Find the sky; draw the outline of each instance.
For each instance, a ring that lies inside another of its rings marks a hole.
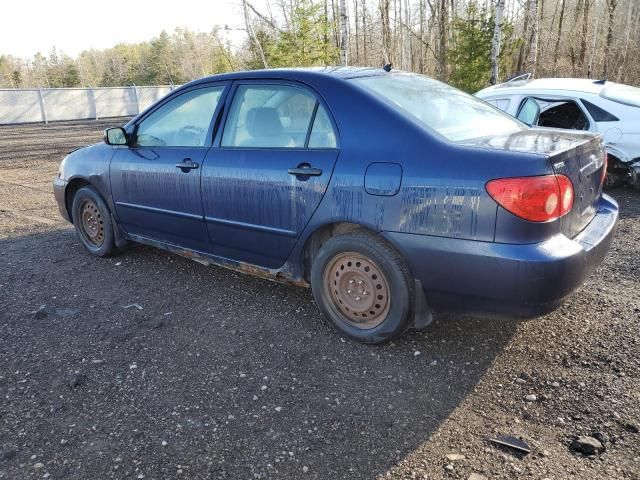
[[[244,37],[242,9],[240,0],[133,0],[120,1],[102,0],[4,0],[1,7],[0,26],[0,54],[8,54],[20,57],[32,57],[37,51],[47,55],[55,45],[58,51],[73,56],[89,48],[104,49],[123,42],[133,43],[150,39],[157,36],[163,29],[171,32],[177,27],[185,27],[191,30],[208,32],[216,25],[223,27],[227,24],[232,30],[224,34],[237,46]],[[263,7],[265,0],[252,1],[256,7]]]

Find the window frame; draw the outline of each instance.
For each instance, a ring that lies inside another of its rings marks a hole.
[[[137,118],[135,118],[130,133],[131,141],[127,148],[138,149],[183,149],[187,148],[194,149],[210,149],[213,145],[214,139],[220,126],[220,118],[229,93],[232,82],[226,81],[217,81],[199,84],[189,87],[176,89],[146,110]],[[138,130],[140,125],[155,112],[167,104],[185,94],[198,90],[211,88],[215,87],[223,87],[222,93],[214,111],[207,131],[205,144],[201,146],[148,146],[136,144]]]
[[[621,120],[617,116],[611,113],[604,108],[584,98],[580,98],[580,101],[591,117],[595,123],[601,123],[618,122]],[[603,113],[611,118],[604,120],[597,120],[595,116],[591,110],[590,106],[595,107],[595,109],[601,111],[597,113]]]
[[[233,81],[230,89],[227,95],[222,116],[213,141],[213,148],[228,150],[247,150],[292,151],[336,151],[340,149],[340,133],[333,115],[326,102],[318,92],[310,86],[301,82],[290,80],[268,79],[244,79]],[[304,146],[300,147],[282,147],[226,146],[222,146],[222,139],[229,120],[229,115],[238,90],[242,86],[251,86],[259,88],[266,86],[283,86],[297,88],[303,90],[314,98],[316,101],[307,130]],[[317,112],[320,106],[324,108],[333,129],[336,139],[336,147],[330,148],[308,147]]]
[[[518,108],[518,113],[526,100],[529,98],[533,98],[535,100],[550,103],[569,102],[574,103],[584,116],[587,122],[587,128],[583,130],[576,130],[579,131],[594,131],[593,128],[594,121],[591,116],[582,103],[579,98],[575,98],[564,96],[549,96],[533,94],[534,95],[526,95],[525,93]],[[544,110],[540,108],[537,122],[539,122],[541,115],[549,109]],[[541,126],[536,123],[535,126]]]

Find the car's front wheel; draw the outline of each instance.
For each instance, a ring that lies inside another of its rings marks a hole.
[[[311,272],[311,281],[314,297],[329,323],[341,332],[359,341],[366,343],[383,343],[400,335],[409,328],[413,295],[411,276],[402,257],[380,237],[370,232],[362,230],[331,238],[320,249],[313,262]]]
[[[79,238],[86,249],[92,254],[103,257],[107,257],[115,253],[116,249],[114,232],[108,207],[100,195],[91,187],[83,187],[78,190],[73,197],[72,210],[72,215],[73,223]]]

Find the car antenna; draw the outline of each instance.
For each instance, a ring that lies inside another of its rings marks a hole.
[[[392,65],[390,62],[389,64],[385,64],[383,67],[383,70],[387,72],[390,72],[392,69]]]
[[[606,83],[606,79],[601,79],[593,81],[593,84],[600,85],[604,85]]]

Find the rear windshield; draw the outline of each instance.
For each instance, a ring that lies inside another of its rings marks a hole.
[[[420,123],[434,130],[451,141],[464,141],[470,139],[514,132],[525,129],[526,126],[507,114],[472,96],[438,81],[416,74],[399,74],[354,78],[353,81],[376,95],[388,101],[398,109],[407,113]]]
[[[625,85],[615,84],[604,87],[600,94],[603,98],[630,106],[640,107],[640,88]]]

